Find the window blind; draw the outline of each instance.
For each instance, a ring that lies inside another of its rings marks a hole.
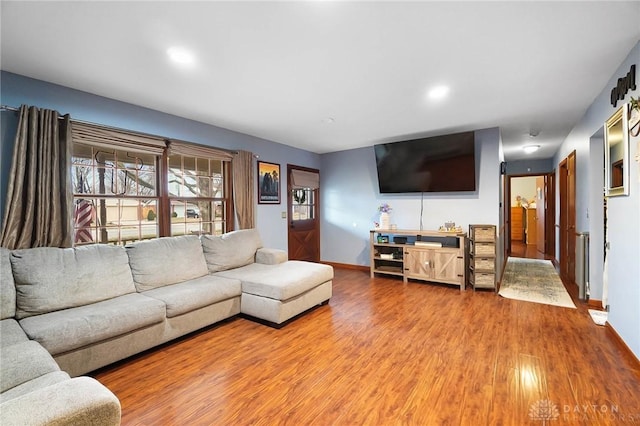
[[[304,170],[293,169],[291,172],[291,185],[292,189],[303,189],[307,188],[311,189],[315,189],[319,188],[319,174],[315,172],[303,171]]]
[[[98,125],[89,123],[77,122],[71,121],[71,127],[72,141],[75,143],[81,143],[108,149],[121,149],[132,152],[136,152],[151,153],[155,155],[161,155],[166,147],[166,141],[161,137]]]
[[[174,154],[196,157],[213,158],[219,160],[226,161],[230,161],[233,159],[234,153],[229,151],[204,145],[197,144],[175,140],[169,140],[169,155]]]

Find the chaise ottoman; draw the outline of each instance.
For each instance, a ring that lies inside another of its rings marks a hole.
[[[243,267],[217,273],[216,275],[240,280],[242,284],[241,307],[241,312],[246,315],[269,322],[273,325],[279,325],[313,307],[328,302],[332,295],[333,268],[327,265],[298,261],[288,261],[272,265],[254,263]]]
[[[275,326],[282,326],[288,320],[318,305],[325,304],[332,296],[333,267],[327,265],[302,261],[288,261],[284,251],[264,248],[256,230],[238,230],[219,236],[202,236],[201,240],[209,271],[217,276],[239,280],[242,288],[241,303],[241,313]]]

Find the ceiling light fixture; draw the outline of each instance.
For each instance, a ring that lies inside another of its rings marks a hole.
[[[193,53],[186,49],[181,47],[172,47],[167,50],[167,54],[172,61],[179,64],[184,65],[192,65],[195,61],[195,57]]]
[[[447,86],[442,85],[440,86],[436,86],[429,90],[428,95],[429,98],[434,100],[438,100],[444,98],[449,92],[449,87]]]
[[[530,154],[537,151],[540,147],[540,145],[527,145],[523,147],[524,152],[528,154]]]

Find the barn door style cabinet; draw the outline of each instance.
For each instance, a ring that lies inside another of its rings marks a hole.
[[[370,236],[371,264],[370,271],[372,279],[376,274],[401,276],[405,284],[410,279],[457,285],[461,290],[465,290],[466,276],[465,255],[466,245],[466,234],[434,231],[399,230],[370,230]]]
[[[405,272],[404,276],[405,280],[410,279],[415,279],[454,284],[460,285],[460,280],[463,275],[462,270],[464,266],[459,260],[459,250],[454,248],[430,248],[408,247],[405,250]]]

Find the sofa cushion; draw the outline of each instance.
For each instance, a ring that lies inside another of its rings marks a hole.
[[[181,283],[149,290],[143,293],[146,296],[152,297],[162,301],[166,304],[167,317],[171,318],[194,310],[200,308],[241,295],[241,281],[208,275]]]
[[[4,347],[29,340],[27,336],[16,320],[11,318],[0,320],[0,345]]]
[[[14,387],[4,392],[0,393],[0,404],[9,400],[34,391],[40,388],[71,379],[68,373],[61,371],[54,371],[43,375]]]
[[[301,261],[287,261],[287,262],[274,265],[266,265],[256,263],[232,270],[219,272],[215,275],[242,280],[242,292],[282,301],[295,297],[325,282],[333,279],[333,267],[326,265]]]
[[[10,260],[11,251],[5,248],[0,248],[0,320],[15,317],[16,301],[16,294],[15,287]]]
[[[207,267],[200,242],[197,236],[166,237],[136,242],[126,246],[134,281],[138,291],[144,291],[197,278],[207,274]]]
[[[220,236],[205,235],[201,236],[202,245],[207,266],[210,273],[227,270],[244,266],[253,263],[255,260],[256,251],[263,246],[257,229],[248,229],[229,232]]]
[[[256,255],[255,262],[265,264],[277,264],[286,262],[288,259],[288,253],[284,250],[269,248],[261,248],[256,251]]]
[[[86,305],[126,294],[135,292],[127,255],[123,248],[119,246],[98,244],[73,248],[36,248],[12,251],[11,259],[17,294],[17,302],[16,317],[19,319],[69,308]]]
[[[53,355],[72,350],[111,338],[161,322],[165,319],[165,305],[161,301],[137,293],[133,293],[93,304],[31,317],[20,320],[20,324],[30,338],[37,341]]]
[[[28,393],[4,402],[0,408],[0,422],[3,426],[24,425],[74,426],[87,425],[96,426],[121,425],[121,406],[116,396],[103,385],[93,378],[87,377],[76,377],[36,389]]]
[[[0,349],[0,358],[2,361],[0,364],[0,392],[4,392],[7,390],[49,373],[60,370],[57,364],[50,354],[40,345],[36,342],[32,341],[28,341],[8,346],[2,346]]]

